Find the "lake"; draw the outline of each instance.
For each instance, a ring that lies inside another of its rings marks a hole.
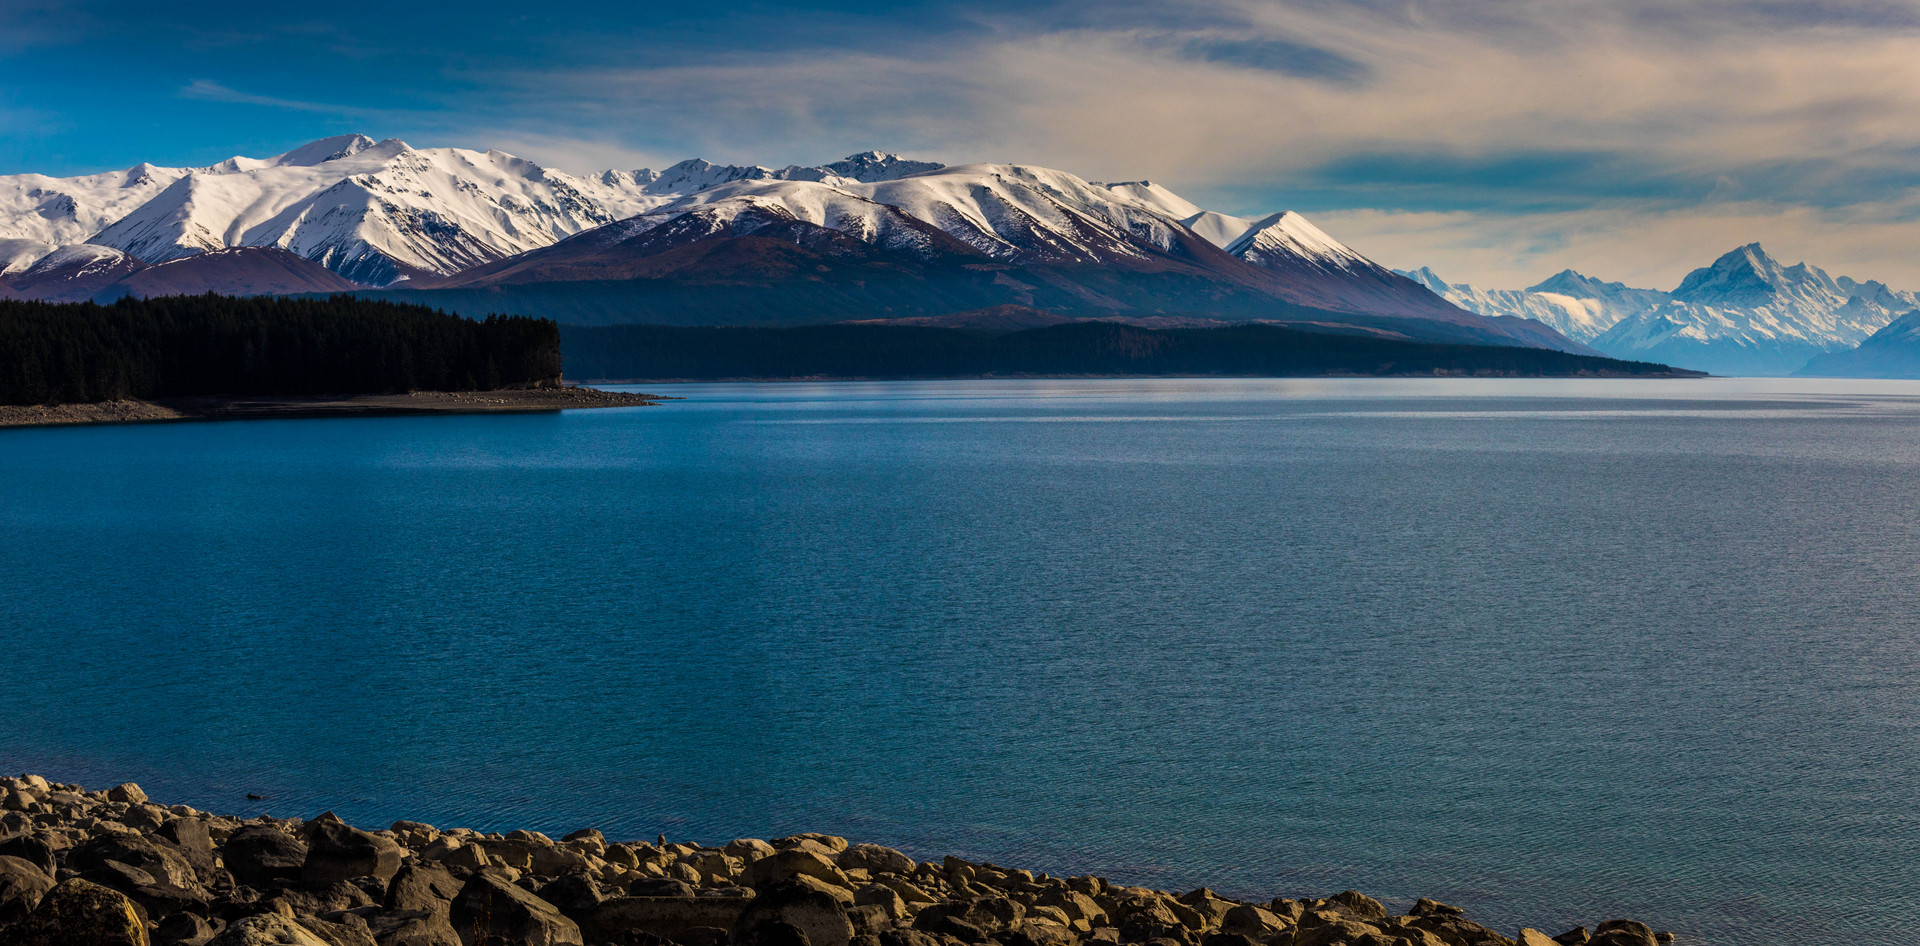
[[[326,809],[374,827],[404,817],[442,825],[718,841],[812,831],[1036,869],[1259,897],[1359,889],[1393,901],[1431,895],[1509,933],[1523,923],[1559,930],[1625,914],[1697,943],[1906,944],[1920,916],[1920,383],[1816,381],[1123,380],[649,386],[686,399],[658,407],[542,415],[263,421],[0,431],[0,643],[8,695],[0,767],[98,787],[134,779],[158,800],[225,812],[310,816]]]

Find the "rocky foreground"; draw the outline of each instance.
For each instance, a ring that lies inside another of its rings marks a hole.
[[[402,821],[380,831],[358,830],[328,812],[311,819],[236,818],[154,803],[133,783],[98,792],[26,776],[0,779],[0,945],[9,946],[707,946],[1463,946],[1657,946],[1673,938],[1634,921],[1613,920],[1551,936],[1524,928],[1513,939],[1470,921],[1456,908],[1423,898],[1405,915],[1394,915],[1377,901],[1353,890],[1322,899],[1240,902],[1200,889],[1180,894],[1116,885],[1097,877],[1058,878],[954,858],[921,864],[893,849],[816,834],[706,846],[684,843],[608,842],[598,830],[579,830],[557,841],[531,830],[489,834]]]

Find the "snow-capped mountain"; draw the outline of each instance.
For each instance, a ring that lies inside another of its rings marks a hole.
[[[1595,347],[1614,356],[1656,360],[1727,374],[1781,375],[1795,372],[1821,353],[1851,349],[1892,321],[1899,313],[1920,305],[1920,295],[1892,291],[1882,283],[1839,280],[1806,263],[1783,267],[1756,243],[1728,252],[1711,265],[1690,273],[1669,298],[1621,321],[1593,341]]]
[[[156,263],[228,247],[278,247],[315,261],[360,284],[381,285],[408,276],[446,275],[551,244],[564,237],[648,211],[702,189],[745,178],[859,183],[885,180],[939,166],[872,151],[819,167],[736,167],[691,160],[663,170],[611,171],[579,178],[500,152],[446,148],[414,149],[404,142],[351,135],[323,139],[266,159],[236,157],[205,168],[163,168],[144,164],[127,171],[61,179],[32,174],[0,177],[0,275],[20,272],[60,246],[86,242],[120,250],[146,263]]]
[[[1881,282],[1836,278],[1807,263],[1784,266],[1754,243],[1723,255],[1711,265],[1691,272],[1672,293],[1605,282],[1568,270],[1525,290],[1482,290],[1466,284],[1448,284],[1427,268],[1403,273],[1460,307],[1486,315],[1518,315],[1544,323],[1612,357],[1656,361],[1723,374],[1780,375],[1791,373],[1822,353],[1849,350],[1902,313],[1920,305],[1920,294],[1894,291]]]
[[[966,308],[1040,303],[1091,315],[1281,321],[1394,336],[1537,345],[1580,351],[1582,347],[1533,321],[1473,315],[1362,256],[1290,211],[1255,219],[1210,212],[1149,181],[1101,185],[1058,170],[1015,164],[942,165],[871,151],[819,166],[736,166],[691,159],[669,167],[573,176],[497,151],[412,147],[402,141],[349,135],[319,140],[268,159],[235,157],[206,168],[171,169],[145,165],[123,172],[62,180],[29,174],[0,179],[0,278],[17,296],[53,289],[67,299],[105,278],[106,257],[90,258],[94,270],[63,282],[30,270],[76,242],[121,255],[109,286],[135,269],[237,249],[283,250],[362,285],[447,290],[492,286],[671,278],[712,285],[710,266],[750,273],[756,284],[804,279],[798,254],[819,257],[806,265],[842,268],[853,286],[898,275],[902,261],[913,260],[921,289],[966,295]],[[230,286],[236,273],[258,273],[265,293],[327,282],[256,255],[144,277],[159,286],[199,273],[206,284]],[[753,245],[736,252],[679,252],[697,242],[778,239],[800,248],[792,252]],[[854,293],[831,304],[886,318],[890,307]],[[600,305],[619,317],[629,287],[601,289]],[[962,301],[937,295],[934,300],[895,300],[917,318],[922,307]],[[756,302],[737,311],[763,312],[769,304]],[[603,317],[573,308],[568,317]],[[856,252],[849,239],[880,253]]]
[[[1541,322],[1578,341],[1590,342],[1617,322],[1667,298],[1667,294],[1653,290],[1634,289],[1617,282],[1605,282],[1567,269],[1530,288],[1519,290],[1485,290],[1463,283],[1449,284],[1428,267],[1417,270],[1399,272],[1456,305],[1479,314],[1516,316]]]
[[[1797,375],[1818,377],[1881,378],[1920,379],[1920,308],[1899,316],[1853,349],[1828,353],[1814,357]]]

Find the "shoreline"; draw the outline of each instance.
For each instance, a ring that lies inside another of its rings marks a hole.
[[[971,381],[1082,380],[1419,380],[1423,379],[1460,380],[1679,380],[1721,379],[1708,373],[1677,369],[1668,373],[1591,372],[1557,375],[1482,372],[1284,375],[1245,374],[1022,374],[926,375],[828,375],[806,376],[653,377],[629,379],[598,378],[580,383],[600,385],[743,383],[769,384],[792,383]]]
[[[535,831],[488,833],[401,821],[383,830],[361,830],[326,812],[309,819],[223,816],[153,802],[132,782],[95,792],[31,775],[0,779],[0,942],[37,946],[704,946],[1663,946],[1674,938],[1633,920],[1607,920],[1552,936],[1527,927],[1508,936],[1469,920],[1460,909],[1423,898],[1401,914],[1354,890],[1313,899],[1232,900],[1201,888],[1182,894],[1114,884],[1093,875],[1061,878],[952,857],[921,863],[894,849],[818,834],[704,845],[669,840],[609,842],[600,831],[584,827],[557,841]]]
[[[604,391],[588,387],[571,386],[556,388],[527,388],[461,392],[420,391],[396,394],[236,397],[203,396],[144,400],[131,399],[54,405],[0,405],[0,428],[284,418],[403,416],[447,414],[536,413],[611,407],[655,406],[671,398],[647,394]]]

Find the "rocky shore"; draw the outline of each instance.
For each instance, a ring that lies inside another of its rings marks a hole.
[[[1673,938],[1632,920],[1609,920],[1551,936],[1529,928],[1508,936],[1470,921],[1457,908],[1423,898],[1402,915],[1355,891],[1314,899],[1232,900],[1202,889],[1179,894],[1113,884],[1096,876],[1060,878],[956,858],[920,863],[894,849],[817,834],[709,845],[655,841],[610,842],[597,830],[583,829],[556,840],[536,832],[483,833],[403,821],[381,830],[356,829],[328,812],[309,819],[237,818],[155,803],[132,783],[97,792],[25,775],[0,779],[0,944],[7,946],[883,946],[1512,946],[1660,946]]]
[[[192,397],[152,400],[119,400],[51,405],[0,405],[0,427],[141,423],[176,421],[273,418],[541,412],[606,407],[652,406],[673,398],[573,386],[462,392],[421,391],[386,395],[253,397]]]

